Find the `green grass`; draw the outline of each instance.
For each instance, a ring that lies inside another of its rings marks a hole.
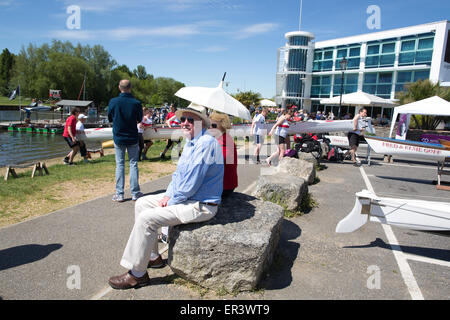
[[[108,155],[103,157],[90,160],[90,164],[79,161],[73,166],[69,166],[62,164],[53,165],[48,167],[49,175],[40,176],[36,173],[35,178],[31,179],[32,168],[24,172],[18,174],[18,178],[9,177],[8,181],[0,180],[0,201],[8,201],[12,199],[21,199],[26,201],[26,198],[41,193],[44,198],[50,202],[57,201],[49,194],[45,191],[59,183],[74,181],[88,183],[95,183],[95,181],[107,177],[114,177],[115,173],[115,155]],[[163,160],[159,158],[159,154],[165,148],[165,141],[155,141],[154,145],[147,151],[147,157],[151,160],[145,162],[171,162],[170,157]],[[140,165],[138,170],[147,170],[144,165]],[[125,169],[127,175],[129,171],[129,168],[126,164]]]
[[[0,106],[19,106],[19,97],[17,97],[13,100],[9,100],[9,98],[8,97],[0,96]],[[32,100],[33,99],[21,97],[21,104],[22,106],[26,106],[30,104]]]

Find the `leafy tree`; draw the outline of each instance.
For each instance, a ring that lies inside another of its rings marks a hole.
[[[165,102],[185,106],[189,103],[174,96],[175,92],[186,85],[171,78],[155,78],[145,70],[145,66],[139,65],[132,73],[127,65],[119,65],[103,47],[99,45],[92,46],[79,44],[75,46],[69,42],[54,40],[49,44],[44,44],[39,47],[30,43],[27,47],[23,46],[19,54],[15,57],[12,69],[10,83],[21,83],[22,95],[35,98],[44,99],[48,97],[49,89],[57,89],[62,90],[63,99],[77,99],[86,74],[86,99],[92,100],[99,106],[104,106],[108,104],[111,98],[119,94],[118,85],[120,80],[129,79],[132,84],[134,96],[146,104],[160,105]],[[4,70],[0,64],[0,71]],[[6,56],[7,52],[0,56]]]
[[[261,94],[259,93],[254,92],[250,91],[246,91],[244,92],[240,92],[232,96],[239,101],[244,105],[248,107],[249,106],[252,104],[257,105],[261,99]]]
[[[436,95],[450,102],[450,88],[445,88],[440,86],[439,82],[434,83],[428,79],[424,80],[420,80],[414,83],[407,84],[404,91],[400,92],[397,97],[399,99],[400,105],[406,104],[432,97]],[[411,125],[417,129],[428,130],[435,130],[441,121],[446,121],[450,120],[449,117],[434,116],[420,115],[412,115]]]
[[[9,86],[12,74],[14,63],[15,58],[13,54],[6,48],[5,48],[0,56],[0,94],[3,95],[7,95],[9,92]]]
[[[133,72],[134,75],[137,79],[142,80],[146,80],[148,76],[147,72],[145,67],[141,65],[138,65],[136,69]]]

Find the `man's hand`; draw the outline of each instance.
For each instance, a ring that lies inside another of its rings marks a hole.
[[[162,207],[167,207],[168,203],[168,202],[170,199],[170,197],[166,196],[161,200],[159,202],[159,206]]]

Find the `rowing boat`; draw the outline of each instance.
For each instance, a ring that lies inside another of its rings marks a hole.
[[[441,162],[446,160],[444,159],[450,157],[450,147],[440,144],[433,144],[414,141],[404,140],[372,136],[365,136],[365,139],[369,145],[376,153],[386,155],[394,155],[412,159],[431,160]]]
[[[362,192],[356,193],[356,199],[354,207],[350,213],[336,225],[336,233],[349,233],[357,230],[368,222],[376,222],[409,229],[431,231],[445,231],[450,230],[450,203],[418,200],[412,199],[405,199],[378,197],[373,193],[367,190],[363,190]]]
[[[310,120],[312,121],[300,122],[295,122],[291,123],[288,132],[289,134],[312,133],[339,132],[347,132],[353,130],[353,120],[337,120],[333,121],[321,120]],[[167,139],[178,140],[183,137],[182,130],[179,128],[161,127],[149,127],[144,132],[144,139]],[[90,129],[85,129],[84,135],[77,136],[81,139],[87,141],[107,141],[113,139],[113,135],[112,128],[94,128]],[[251,136],[251,124],[235,124],[228,132],[228,134],[233,137],[244,137]],[[367,132],[375,133],[371,123],[370,118],[365,123]],[[271,129],[274,123],[266,123],[263,128],[268,133]]]

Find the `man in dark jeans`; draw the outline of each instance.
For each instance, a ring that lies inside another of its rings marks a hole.
[[[116,169],[116,193],[111,200],[118,202],[124,202],[125,166],[125,153],[128,152],[130,167],[130,189],[132,196],[132,200],[135,201],[143,195],[140,191],[138,176],[139,144],[139,140],[137,124],[141,122],[143,117],[143,110],[140,101],[134,99],[131,93],[131,82],[128,80],[121,80],[119,86],[120,93],[119,97],[114,98],[109,102],[108,113],[108,120],[113,123],[113,136],[115,149]]]

